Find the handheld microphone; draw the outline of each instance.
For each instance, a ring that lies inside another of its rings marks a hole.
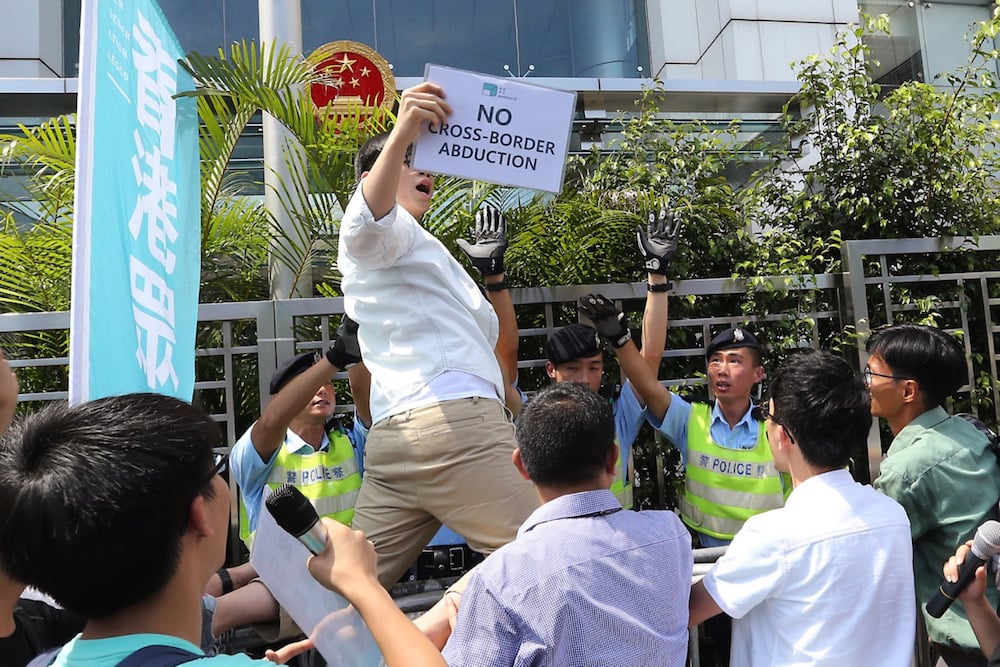
[[[279,527],[298,539],[312,554],[317,555],[326,550],[327,540],[327,531],[323,526],[315,509],[299,489],[289,484],[284,484],[272,492],[265,501],[265,505]]]
[[[977,529],[970,552],[966,556],[960,567],[958,579],[954,582],[943,582],[938,591],[926,606],[927,613],[934,618],[940,618],[958,596],[969,584],[975,576],[976,570],[1000,551],[1000,522],[991,520],[984,523]]]

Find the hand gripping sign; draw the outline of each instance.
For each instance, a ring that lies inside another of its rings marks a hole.
[[[415,145],[413,164],[415,169],[504,185],[556,192],[561,190],[577,93],[555,90],[509,78],[505,79],[431,64],[426,67],[425,79],[442,87],[453,112],[447,123],[434,128],[424,127]]]

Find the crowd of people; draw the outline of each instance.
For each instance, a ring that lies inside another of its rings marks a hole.
[[[867,341],[868,364],[860,374],[831,352],[806,350],[790,355],[767,381],[767,400],[755,405],[752,391],[765,381],[764,345],[746,326],[728,327],[706,342],[706,378],[713,402],[692,402],[666,389],[657,378],[667,333],[667,290],[682,223],[665,204],[650,213],[637,238],[649,289],[637,348],[627,316],[611,301],[596,293],[579,300],[580,322],[553,332],[546,345],[548,386],[528,401],[517,384],[518,329],[502,263],[506,240],[502,213],[486,207],[478,213],[474,242],[459,244],[483,278],[482,288],[420,223],[434,195],[432,175],[410,168],[411,147],[424,123],[445,124],[451,110],[440,87],[425,82],[403,92],[395,127],[362,146],[356,164],[359,185],[342,218],[339,255],[346,315],[328,352],[289,358],[275,370],[265,411],[227,454],[218,426],[196,406],[163,395],[132,394],[46,408],[13,420],[18,381],[0,358],[0,663],[7,665],[170,665],[206,660],[235,665],[285,661],[312,647],[308,639],[256,658],[211,653],[217,636],[234,627],[263,623],[262,637],[277,644],[313,630],[298,628],[249,564],[223,569],[231,491],[221,475],[228,465],[241,493],[241,536],[252,551],[265,495],[282,484],[296,485],[321,515],[327,548],[301,564],[318,583],[345,596],[365,621],[388,665],[685,665],[690,628],[705,623],[729,665],[910,665],[921,637],[927,637],[941,667],[1000,664],[1000,630],[996,594],[984,566],[939,619],[923,608],[943,580],[954,581],[976,528],[999,514],[1000,470],[989,433],[945,411],[944,402],[969,380],[964,348],[951,334],[930,326],[896,325],[874,332]],[[484,559],[414,623],[403,616],[387,592],[428,543],[459,536]],[[679,511],[632,511],[632,445],[644,421],[656,428],[679,450],[686,472]],[[894,438],[873,488],[856,482],[848,471],[852,455],[864,449],[874,418],[884,418]],[[330,378],[347,369],[356,410],[349,428],[329,426],[337,402]],[[602,387],[605,344],[615,353],[627,382],[615,393]],[[694,547],[727,548],[705,577],[692,582]],[[21,597],[26,585],[51,598],[50,603]]]

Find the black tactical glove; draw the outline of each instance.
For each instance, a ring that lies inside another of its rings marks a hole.
[[[339,369],[345,369],[362,361],[359,343],[357,336],[358,332],[358,324],[345,314],[336,332],[336,338],[325,356],[330,363]]]
[[[667,276],[670,272],[670,267],[672,259],[677,250],[681,223],[680,218],[670,211],[665,200],[661,200],[660,212],[649,211],[647,230],[640,225],[637,229],[637,241],[640,252],[644,259],[644,267],[648,272]]]
[[[504,253],[507,247],[505,218],[501,210],[489,205],[485,205],[477,212],[474,233],[474,245],[463,239],[458,239],[457,244],[479,271],[484,278],[504,273]]]
[[[628,320],[624,313],[619,310],[612,301],[600,295],[589,294],[579,299],[579,311],[593,321],[595,327],[602,336],[609,341],[615,349],[622,347],[631,337]]]

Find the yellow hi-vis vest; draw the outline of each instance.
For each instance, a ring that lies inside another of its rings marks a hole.
[[[276,459],[264,484],[272,490],[285,483],[294,485],[311,501],[320,517],[329,517],[350,527],[354,514],[354,509],[361,482],[361,477],[352,443],[345,434],[339,431],[331,431],[327,433],[329,442],[327,450],[303,454],[291,453],[283,443],[274,454]],[[240,537],[250,550],[255,532],[250,531],[244,502],[241,495],[240,506]]]
[[[616,467],[616,474],[613,482],[610,488],[611,492],[616,496],[624,509],[632,509],[633,505],[633,492],[632,481],[628,475],[628,471],[633,470],[631,449],[627,461],[623,461],[620,452]]]
[[[748,518],[756,514],[783,506],[787,494],[783,488],[782,478],[774,465],[763,421],[759,425],[757,442],[752,449],[738,450],[723,448],[714,442],[711,435],[711,406],[695,402],[692,406],[688,427],[687,460],[685,486],[680,505],[682,521],[696,531],[721,539],[732,539]]]

